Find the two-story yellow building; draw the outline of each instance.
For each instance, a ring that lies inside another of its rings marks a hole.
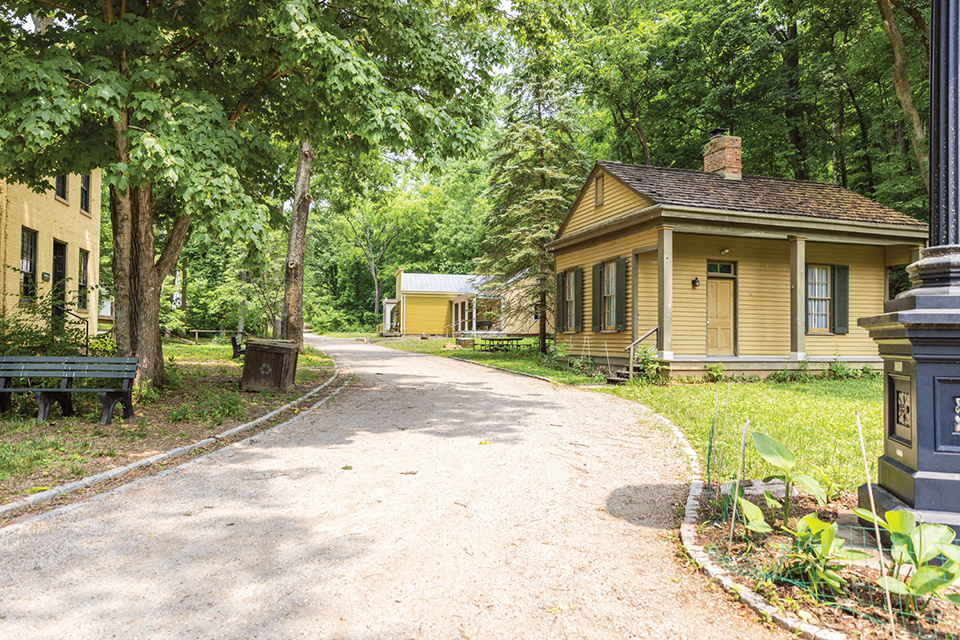
[[[6,314],[15,311],[18,306],[31,304],[39,297],[52,294],[54,298],[54,314],[76,314],[69,319],[86,324],[89,334],[95,334],[97,329],[101,189],[100,174],[99,169],[88,175],[63,174],[51,180],[52,190],[39,194],[22,184],[0,180],[0,263],[3,267],[0,277],[0,312]]]

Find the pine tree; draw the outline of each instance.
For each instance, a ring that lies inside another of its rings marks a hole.
[[[492,277],[486,286],[491,289],[506,287],[519,288],[522,293],[507,314],[518,315],[536,307],[539,315],[539,350],[546,353],[547,317],[547,302],[554,292],[553,255],[544,247],[555,235],[581,185],[588,168],[585,156],[576,146],[577,128],[570,105],[551,73],[551,66],[533,56],[517,64],[508,94],[514,96],[503,132],[491,149],[489,190],[487,196],[492,207],[485,219],[483,249],[477,263],[478,271]]]

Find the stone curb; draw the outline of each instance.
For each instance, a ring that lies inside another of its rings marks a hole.
[[[704,574],[717,583],[729,594],[748,606],[763,620],[770,620],[797,636],[812,640],[849,640],[848,636],[841,632],[807,623],[785,613],[769,604],[762,596],[735,582],[730,572],[713,562],[703,548],[696,544],[697,520],[701,496],[704,490],[704,484],[699,459],[683,432],[671,421],[663,418],[686,456],[693,474],[684,512],[684,518],[680,528],[682,546],[688,555]]]
[[[186,455],[198,449],[215,444],[262,423],[302,401],[315,395],[335,381],[340,375],[340,367],[336,363],[333,375],[325,382],[302,396],[250,422],[238,426],[221,433],[197,442],[170,450],[141,460],[46,490],[32,495],[22,500],[0,506],[0,520],[9,517],[31,508],[50,502],[59,496],[69,494],[120,477],[140,468]],[[336,395],[344,387],[341,387],[309,409],[313,410],[323,404],[327,399]]]
[[[713,562],[707,553],[696,542],[696,526],[701,496],[705,490],[698,456],[683,433],[672,421],[660,416],[663,422],[668,426],[687,459],[693,475],[684,511],[684,518],[680,528],[681,542],[687,554],[704,574],[717,583],[729,594],[745,604],[763,620],[773,621],[788,632],[808,640],[849,640],[849,636],[839,631],[807,623],[785,613],[769,604],[762,596],[735,582],[727,570]],[[542,380],[556,384],[566,384],[535,375],[514,371],[492,365],[454,357],[448,357],[454,360],[470,363]]]

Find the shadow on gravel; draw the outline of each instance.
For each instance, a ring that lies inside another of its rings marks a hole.
[[[688,486],[683,484],[629,485],[616,489],[609,494],[605,505],[607,513],[635,525],[643,527],[668,530],[677,528],[681,519]]]

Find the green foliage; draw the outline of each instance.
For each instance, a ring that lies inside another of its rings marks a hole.
[[[826,523],[820,520],[816,514],[810,514],[798,520],[796,531],[784,528],[793,538],[792,544],[784,549],[785,553],[777,562],[772,574],[777,580],[799,581],[816,595],[821,595],[823,584],[835,593],[842,593],[842,586],[845,582],[839,573],[845,562],[851,562],[870,558],[869,554],[861,551],[844,548],[845,542],[839,536],[839,527],[837,523]]]
[[[86,324],[70,313],[66,313],[57,320],[54,316],[54,309],[61,306],[68,312],[79,312],[70,301],[57,301],[52,290],[28,302],[20,301],[18,294],[7,295],[7,312],[0,311],[0,355],[43,356],[79,355],[84,352],[87,339]]]
[[[960,578],[960,546],[954,544],[956,533],[951,527],[929,523],[918,524],[910,511],[888,511],[885,517],[876,517],[868,510],[857,508],[855,512],[859,517],[870,522],[875,522],[890,534],[891,546],[890,552],[891,562],[886,573],[877,583],[892,592],[907,598],[911,610],[921,612],[928,607],[933,597],[939,597],[960,605],[960,594],[946,594],[942,592]],[[909,572],[905,577],[903,568],[909,568]],[[924,602],[923,596],[929,596]]]
[[[723,380],[726,369],[725,365],[722,363],[718,363],[708,367],[707,372],[704,376],[704,380],[708,382],[719,382]]]
[[[239,418],[243,416],[246,410],[245,403],[238,392],[223,392],[204,395],[193,402],[187,402],[172,410],[169,417],[171,422],[206,422],[216,425],[221,424],[226,417]]]
[[[114,336],[108,333],[104,333],[91,338],[89,342],[89,355],[101,357],[117,357],[118,353],[117,344]]]
[[[648,345],[641,345],[637,347],[634,365],[634,373],[633,384],[662,384],[666,382],[666,378],[664,374],[664,370],[659,361],[656,348]]]
[[[796,462],[796,458],[792,452],[776,439],[759,432],[752,432],[752,439],[757,453],[768,463],[778,469],[779,473],[764,479],[766,482],[770,479],[778,479],[783,481],[785,490],[782,518],[785,526],[789,523],[792,489],[794,484],[798,484],[812,494],[821,505],[826,504],[826,496],[820,484],[810,476],[793,472]]]

